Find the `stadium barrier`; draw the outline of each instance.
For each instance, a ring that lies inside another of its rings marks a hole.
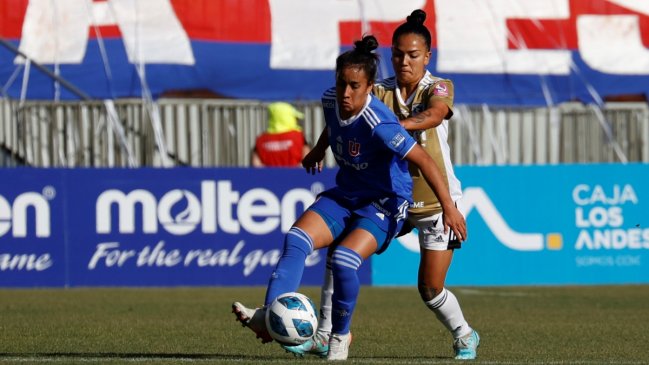
[[[299,169],[202,168],[133,169],[20,169],[0,169],[0,287],[185,286],[265,285],[280,254],[284,235],[294,221],[322,190],[333,184],[335,169],[328,169],[314,177]],[[456,173],[463,182],[464,197],[460,205],[468,218],[469,238],[456,253],[447,285],[560,285],[649,283],[649,187],[646,183],[648,164],[599,164],[577,165],[562,164],[539,166],[459,166]],[[418,247],[416,233],[395,239],[385,253],[365,261],[361,268],[361,282],[365,285],[417,285]],[[317,285],[321,283],[324,266],[324,252],[316,252],[308,257],[303,285]]]
[[[140,100],[119,100],[114,102],[61,102],[27,101],[23,103],[14,100],[0,99],[0,149],[3,153],[2,166],[25,165],[40,167],[147,167],[174,166],[212,167],[248,166],[255,137],[267,128],[266,104],[258,101],[207,99],[160,99],[156,104],[144,103]],[[603,110],[578,103],[566,103],[553,108],[513,108],[458,105],[450,124],[450,141],[453,161],[459,165],[513,165],[597,162],[649,162],[649,108],[646,103],[607,103]],[[298,108],[305,112],[304,129],[308,141],[313,144],[324,127],[319,103],[297,103]],[[335,164],[330,153],[325,161],[329,167]]]

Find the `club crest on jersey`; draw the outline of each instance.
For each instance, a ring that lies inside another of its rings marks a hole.
[[[349,152],[350,156],[355,157],[360,155],[360,143],[358,143],[354,141],[349,141]]]
[[[444,97],[449,96],[448,85],[444,82],[440,82],[436,84],[434,88],[433,94],[437,96],[442,96]]]

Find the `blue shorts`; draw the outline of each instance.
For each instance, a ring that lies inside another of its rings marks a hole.
[[[404,199],[394,198],[389,198],[395,200],[404,200],[400,203],[403,207],[395,212],[386,209],[385,206],[394,206],[395,201],[390,204],[382,204],[378,201],[374,201],[364,205],[349,207],[345,200],[337,197],[329,195],[324,192],[318,198],[308,209],[320,215],[328,226],[335,240],[344,233],[359,228],[367,231],[374,236],[377,242],[378,246],[376,253],[379,254],[386,250],[392,240],[400,230],[403,225],[408,206],[408,202]],[[385,199],[383,203],[388,203]]]

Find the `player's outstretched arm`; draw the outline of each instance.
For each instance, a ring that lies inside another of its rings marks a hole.
[[[417,166],[441,203],[443,211],[443,217],[445,229],[445,233],[448,233],[449,227],[460,241],[464,241],[467,236],[466,222],[463,216],[459,211],[452,200],[448,189],[443,180],[443,175],[433,160],[420,145],[415,145],[411,151],[406,155],[406,159]]]
[[[302,162],[302,166],[306,169],[307,173],[315,174],[317,172],[321,172],[323,168],[323,162],[327,148],[329,147],[328,142],[328,133],[326,127],[321,134],[316,144],[312,150],[303,158]]]
[[[450,113],[450,108],[443,102],[438,100],[433,102],[431,106],[425,110],[413,116],[400,121],[400,123],[407,131],[423,130],[438,127],[444,119],[448,117]]]

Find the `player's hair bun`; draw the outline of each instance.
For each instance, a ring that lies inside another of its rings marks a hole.
[[[363,53],[371,53],[378,48],[379,44],[376,38],[372,35],[366,35],[360,40],[355,41],[354,46],[355,44],[355,49]]]
[[[377,64],[379,57],[378,53],[372,52],[377,49],[379,44],[376,38],[371,35],[364,35],[362,39],[354,42],[354,48],[345,52],[336,58],[336,70],[337,74],[346,67],[360,67],[365,71],[368,81],[372,82],[376,79],[377,69]]]
[[[423,25],[426,18],[426,14],[423,10],[419,9],[415,9],[407,18],[407,23],[412,23],[416,25]]]

